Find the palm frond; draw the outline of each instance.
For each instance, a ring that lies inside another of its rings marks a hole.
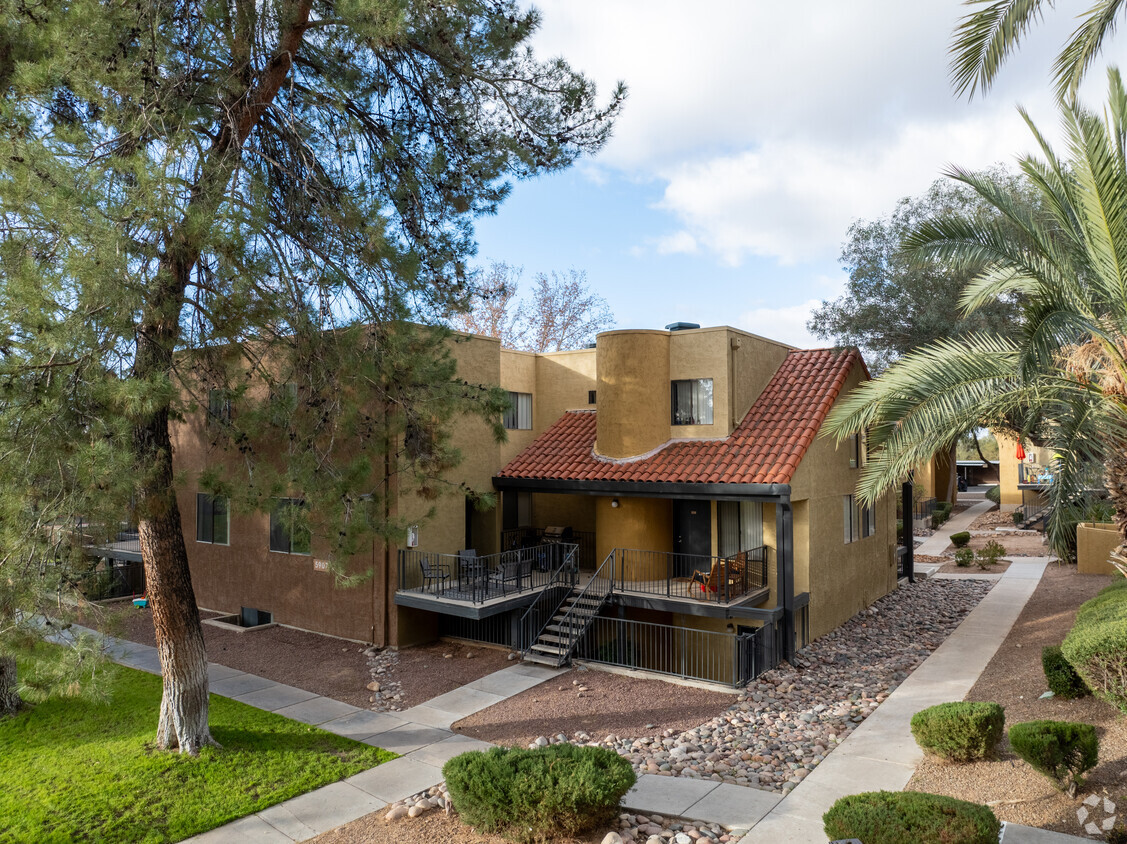
[[[1124,0],[1099,0],[1086,12],[1080,25],[1072,34],[1054,63],[1053,70],[1055,92],[1059,100],[1064,101],[1075,97],[1084,75],[1100,52],[1105,39],[1114,33],[1117,18],[1123,7]]]
[[[952,83],[958,95],[965,93],[971,98],[980,89],[985,91],[992,83],[1005,59],[1012,53],[1032,24],[1041,18],[1042,0],[969,0],[965,5],[976,9],[962,18],[956,28],[950,50],[952,57],[950,68]]]

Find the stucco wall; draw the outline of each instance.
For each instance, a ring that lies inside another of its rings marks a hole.
[[[668,552],[672,550],[672,513],[671,502],[667,499],[619,497],[619,507],[612,507],[613,499],[609,497],[595,497],[596,548],[596,564],[601,563],[614,548],[636,549]],[[665,579],[667,571],[667,557],[652,559],[653,567],[638,566],[627,574],[628,579],[640,580]],[[702,502],[706,507],[709,502]]]
[[[792,484],[792,499],[795,509],[795,592],[810,592],[809,621],[811,639],[831,630],[896,587],[895,490],[886,493],[876,505],[876,530],[873,535],[847,544],[844,540],[843,496],[854,493],[861,468],[850,468],[848,448],[837,448],[832,438],[817,437],[800,464]],[[864,374],[855,368],[846,383],[843,395],[860,383]],[[809,549],[804,553],[800,545],[802,533],[808,535]]]
[[[536,356],[534,402],[534,426],[538,435],[557,421],[565,411],[577,409],[592,409],[596,406],[588,403],[588,393],[597,388],[596,361],[596,349],[584,349],[543,354]]]
[[[597,339],[597,400],[598,404],[596,450],[600,454],[614,458],[632,457],[643,454],[665,443],[669,437],[670,378],[669,331],[613,331],[600,334]]]

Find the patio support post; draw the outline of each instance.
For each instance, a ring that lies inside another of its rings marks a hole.
[[[902,541],[905,549],[904,558],[904,570],[909,582],[914,584],[914,544],[913,537],[914,533],[913,526],[914,513],[913,504],[913,485],[911,473],[902,486],[902,510],[903,514],[902,525]]]
[[[793,543],[793,512],[789,495],[781,496],[775,509],[776,517],[777,569],[777,590],[782,599],[783,617],[784,658],[788,661],[792,661],[796,652],[796,642]]]

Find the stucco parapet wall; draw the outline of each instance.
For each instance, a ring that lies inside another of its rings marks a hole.
[[[672,331],[664,329],[616,329],[599,333],[596,338],[624,335],[641,335],[645,334],[667,336],[673,335],[680,337],[718,332],[736,335],[753,339],[791,351],[800,349],[794,346],[740,329],[730,326],[707,326],[701,328]]]

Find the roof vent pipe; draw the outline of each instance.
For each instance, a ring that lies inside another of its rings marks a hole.
[[[695,329],[699,329],[701,327],[698,323],[680,322],[675,322],[665,326],[665,329],[669,331],[678,331]]]

